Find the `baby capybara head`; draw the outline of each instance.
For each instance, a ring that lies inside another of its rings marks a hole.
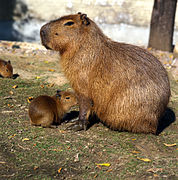
[[[77,46],[83,38],[87,31],[89,30],[90,26],[93,22],[93,21],[88,18],[86,14],[77,13],[79,14],[64,16],[56,20],[50,22],[41,27],[40,33],[42,44],[48,49],[50,49],[62,52],[69,48],[71,44]]]
[[[13,76],[13,68],[11,64],[11,61],[10,60],[7,62],[3,60],[0,60],[0,75],[3,77],[8,78],[12,78]]]
[[[78,103],[77,99],[74,93],[73,92],[65,91],[57,90],[57,92],[55,96],[54,96],[56,100],[57,103],[61,104],[64,112],[68,112],[66,111],[70,110],[71,107],[77,105]]]

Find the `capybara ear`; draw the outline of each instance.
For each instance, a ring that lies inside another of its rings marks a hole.
[[[86,26],[90,24],[89,17],[88,19],[87,14],[81,14],[80,12],[77,14],[80,14],[80,19],[82,20],[82,24],[86,25]]]
[[[11,64],[11,62],[12,61],[8,60],[8,63]]]
[[[6,60],[5,62],[4,60],[4,66],[8,65],[7,64]]]
[[[59,89],[58,88],[57,93],[60,93],[62,91]]]

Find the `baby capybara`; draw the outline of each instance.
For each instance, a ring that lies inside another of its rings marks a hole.
[[[62,119],[67,112],[68,111],[69,111],[71,107],[77,104],[77,100],[73,92],[63,91],[58,90],[56,94],[57,95],[52,96],[52,97],[45,95],[38,96],[38,97],[33,100],[32,101],[29,106],[29,114],[31,125],[40,125],[43,127],[51,127],[52,124],[61,124]]]
[[[13,68],[11,64],[11,63],[10,59],[9,61],[7,61],[0,59],[0,75],[5,78],[12,78],[13,76]]]
[[[79,121],[72,129],[77,130],[86,129],[88,122],[88,117],[91,111],[95,113],[99,118],[102,121],[113,129],[117,130],[144,133],[151,133],[156,134],[159,119],[162,117],[169,101],[170,93],[170,86],[166,70],[164,68],[157,58],[142,48],[128,44],[115,42],[105,36],[96,24],[85,14],[78,13],[73,15],[64,16],[56,20],[49,22],[42,27],[40,32],[42,43],[46,48],[59,51],[61,56],[60,63],[63,70],[71,85],[76,92],[79,103]]]

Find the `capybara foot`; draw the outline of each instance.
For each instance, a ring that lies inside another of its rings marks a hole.
[[[49,127],[53,129],[55,129],[59,127],[56,125],[50,125]]]
[[[70,130],[77,131],[85,130],[86,132],[87,128],[87,124],[85,124],[81,121],[77,121],[77,122],[73,124],[66,128],[66,130]]]

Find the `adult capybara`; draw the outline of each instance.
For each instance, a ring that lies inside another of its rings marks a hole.
[[[158,120],[162,117],[169,101],[170,93],[170,85],[166,71],[160,62],[152,54],[141,48],[133,45],[115,42],[105,36],[96,24],[84,14],[79,13],[72,15],[64,16],[56,20],[49,22],[42,27],[40,32],[42,43],[46,48],[59,51],[61,56],[60,63],[63,70],[71,85],[76,92],[79,103],[79,107],[80,111],[79,116],[79,122],[72,128],[76,130],[86,129],[88,116],[92,110],[100,119],[102,121],[113,129],[142,133],[151,133],[156,134],[158,124]]]
[[[29,114],[31,125],[40,125],[43,127],[51,127],[52,124],[61,124],[62,119],[67,112],[68,111],[69,111],[71,107],[77,104],[77,100],[73,92],[63,91],[58,90],[56,94],[57,95],[51,96],[53,97],[45,95],[39,96],[33,100],[32,101],[29,106]]]
[[[9,61],[7,61],[0,59],[0,75],[3,77],[8,78],[12,78],[13,76],[13,68],[11,64],[11,63],[10,59]]]

